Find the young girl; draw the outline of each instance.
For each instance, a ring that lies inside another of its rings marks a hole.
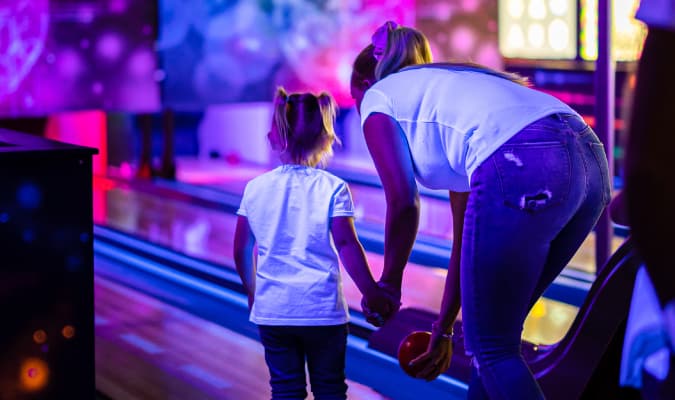
[[[298,399],[306,397],[305,359],[310,377],[311,388],[315,399],[345,399],[347,388],[344,371],[347,334],[348,308],[343,294],[338,257],[366,299],[367,305],[378,305],[387,308],[392,301],[376,284],[369,270],[363,249],[357,238],[353,223],[353,204],[347,183],[318,167],[332,152],[332,145],[336,139],[334,131],[335,103],[327,92],[316,96],[310,93],[287,94],[283,88],[278,88],[274,104],[274,116],[268,138],[273,150],[278,152],[282,165],[250,181],[246,186],[239,210],[234,242],[234,256],[237,269],[249,298],[250,320],[258,325],[271,377],[272,399],[289,398]],[[257,251],[254,257],[254,247],[257,243]]]

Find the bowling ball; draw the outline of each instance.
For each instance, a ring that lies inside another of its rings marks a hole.
[[[415,377],[421,370],[420,366],[413,367],[409,366],[410,362],[426,351],[431,337],[431,333],[427,331],[414,331],[406,336],[399,344],[398,353],[398,358],[399,364],[403,371],[410,376]]]

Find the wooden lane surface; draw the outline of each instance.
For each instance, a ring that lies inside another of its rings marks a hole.
[[[232,241],[236,217],[230,214],[204,209],[187,202],[162,198],[122,188],[111,188],[105,192],[107,207],[105,217],[97,222],[138,236],[149,241],[192,256],[220,264],[234,265],[232,257]],[[405,270],[402,302],[404,307],[412,307],[438,313],[446,273],[445,269],[429,267],[410,263]],[[534,308],[525,325],[524,338],[531,342],[548,344],[557,342],[565,334],[576,314],[576,307],[543,298]],[[343,273],[344,290],[350,309],[359,310],[361,296],[348,274]],[[368,261],[374,276],[379,276],[383,267],[383,256],[378,254],[368,253]]]
[[[262,345],[258,342],[213,323],[196,317],[186,312],[163,303],[149,296],[97,276],[95,281],[96,343],[96,388],[114,400],[243,399],[249,400],[270,399],[269,374],[265,365]],[[382,395],[365,386],[349,380],[349,399],[362,400],[387,400]]]
[[[233,164],[218,160],[196,160],[188,158],[178,160],[178,167],[177,178],[187,183],[207,185],[229,191],[237,191],[242,192],[247,181],[270,169],[268,167],[252,164]],[[452,240],[452,216],[448,201],[430,196],[421,196],[420,224],[419,229],[422,234],[442,239]],[[383,191],[379,188],[362,185],[350,184],[354,200],[357,219],[384,226],[386,209]],[[592,232],[584,242],[570,262],[570,266],[585,272],[594,274],[596,270],[595,261],[595,236]],[[352,159],[337,154],[329,165],[344,170],[351,170],[356,171],[366,176],[374,174],[374,168],[370,160]],[[612,251],[616,250],[625,239],[615,235],[612,240]]]

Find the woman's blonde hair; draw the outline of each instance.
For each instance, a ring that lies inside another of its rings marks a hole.
[[[432,56],[428,40],[424,34],[413,28],[401,26],[388,30],[387,45],[381,60],[377,64],[375,71],[375,76],[377,80],[381,80],[390,74],[410,65],[425,64],[432,62]]]
[[[323,165],[332,155],[332,147],[335,142],[339,143],[339,139],[335,136],[334,126],[336,115],[336,104],[332,96],[326,92],[322,92],[318,96],[311,93],[296,93],[288,94],[283,87],[278,87],[274,102],[274,119],[282,146],[282,152],[287,153],[293,163],[312,166]]]
[[[428,41],[424,34],[413,28],[400,26],[388,30],[387,46],[382,58],[375,67],[374,74],[376,80],[380,80],[393,73],[406,69],[429,67],[439,68],[457,71],[474,71],[503,78],[524,86],[530,86],[529,80],[517,74],[493,69],[476,63],[468,62],[456,62],[432,63],[432,56]],[[362,62],[358,66],[355,61],[354,71],[364,76],[368,75],[369,66]],[[374,54],[372,47],[364,49],[362,53],[367,52]],[[366,58],[361,53],[359,57]]]

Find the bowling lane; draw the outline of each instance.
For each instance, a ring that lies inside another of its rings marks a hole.
[[[95,222],[185,254],[220,265],[224,268],[233,268],[232,241],[236,217],[226,212],[200,206],[183,199],[144,192],[112,180],[96,177],[95,190]],[[526,323],[524,337],[528,341],[547,344],[557,342],[565,333],[576,315],[577,307],[543,298],[534,308]],[[410,263],[406,269],[402,297],[403,306],[438,312],[446,270]],[[343,274],[345,294],[351,310],[360,310],[360,295],[349,275]],[[374,275],[379,276],[384,261],[380,254],[368,253],[368,260]]]
[[[96,388],[112,399],[136,400],[199,399],[209,400],[224,399],[270,399],[268,382],[269,376],[265,363],[262,345],[258,342],[224,327],[162,302],[142,292],[119,284],[97,273],[95,279],[96,347]],[[349,399],[366,400],[387,400],[385,397],[366,386],[349,380]],[[99,272],[110,269],[109,260],[96,257],[95,267]]]
[[[338,153],[327,169],[348,180],[354,199],[357,221],[381,227],[384,225],[386,208],[384,194],[381,188],[373,185],[379,182],[371,165],[360,160],[352,160],[342,157]],[[178,160],[178,170],[177,179],[182,182],[198,185],[204,185],[231,193],[242,193],[246,183],[252,178],[268,170],[269,167],[252,164],[234,164],[221,160],[198,160],[187,158]],[[419,237],[427,237],[437,240],[446,240],[449,247],[452,240],[452,218],[446,192],[430,190],[421,187],[421,210],[419,230]],[[570,262],[570,267],[588,274],[595,274],[595,235],[591,232]],[[625,239],[616,234],[612,240],[612,251],[616,250]],[[369,185],[357,183],[354,181],[368,181]]]
[[[269,168],[252,164],[228,164],[224,161],[205,161],[184,159],[179,161],[177,177],[179,181],[191,184],[208,186],[225,192],[241,194],[247,182],[253,178],[269,170]],[[432,191],[426,191],[427,195],[421,196],[420,234],[441,239],[452,240],[452,217],[449,211],[448,200],[440,197],[438,192],[431,196]],[[355,204],[356,219],[375,225],[383,226],[385,221],[386,213],[384,194],[381,187],[370,186],[351,182],[349,184]],[[340,171],[335,171],[338,175]]]

